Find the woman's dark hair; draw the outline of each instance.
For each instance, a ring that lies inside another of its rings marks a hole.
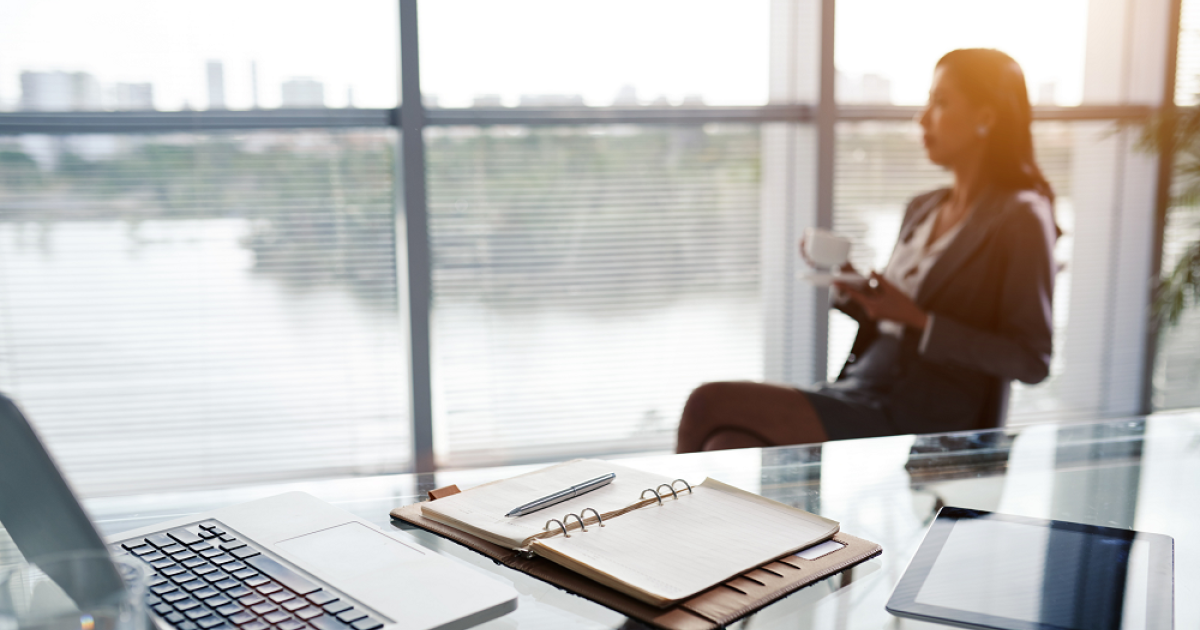
[[[1017,62],[1003,52],[990,49],[958,49],[945,54],[936,65],[969,100],[977,105],[992,108],[996,117],[995,124],[988,132],[984,154],[983,171],[993,184],[1005,189],[1016,190],[1033,189],[1054,203],[1054,192],[1035,161],[1031,130],[1032,113],[1023,72]]]

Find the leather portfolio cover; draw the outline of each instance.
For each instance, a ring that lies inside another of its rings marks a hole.
[[[588,599],[653,627],[669,630],[710,630],[727,625],[800,589],[881,554],[883,549],[877,544],[839,532],[831,539],[846,546],[812,560],[790,555],[730,579],[719,585],[665,608],[658,608],[596,582],[544,558],[522,556],[518,551],[512,550],[425,518],[419,503],[393,509],[391,516],[461,544],[500,563]],[[445,488],[429,493],[440,497],[456,494],[453,490]]]

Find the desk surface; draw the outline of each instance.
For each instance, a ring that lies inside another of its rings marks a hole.
[[[1176,628],[1200,628],[1200,549],[1200,411],[1090,424],[1037,425],[986,432],[940,436],[908,436],[834,442],[825,445],[621,458],[623,464],[697,481],[709,476],[839,521],[846,532],[880,543],[885,553],[841,578],[826,580],[769,607],[733,628],[900,628],[935,627],[890,616],[883,607],[939,506],[950,505],[1160,533],[1175,537]],[[390,508],[417,501],[427,490],[453,483],[463,488],[541,467],[515,467],[257,485],[228,490],[99,498],[85,503],[105,534],[286,491],[303,490],[387,528],[401,527],[387,516]],[[512,583],[521,594],[518,610],[482,628],[623,628],[623,616],[508,569],[456,545],[405,525],[424,545]]]

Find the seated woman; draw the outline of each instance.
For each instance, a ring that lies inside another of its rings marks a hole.
[[[808,390],[751,382],[708,383],[694,390],[684,409],[678,435],[677,452],[819,442],[831,439],[967,430],[1002,424],[1011,380],[1037,384],[1048,375],[1052,345],[1053,249],[1058,233],[1053,214],[1053,192],[1034,160],[1031,131],[1031,111],[1022,70],[1012,58],[996,50],[966,49],[949,52],[937,63],[928,105],[919,119],[928,159],[954,173],[953,187],[918,195],[907,206],[895,249],[883,273],[872,272],[866,286],[835,283],[834,306],[859,321],[859,332],[839,378]]]

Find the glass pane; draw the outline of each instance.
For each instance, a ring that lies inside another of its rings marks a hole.
[[[1154,405],[1156,409],[1165,409],[1200,406],[1200,304],[1193,303],[1184,309],[1177,323],[1165,324],[1158,341],[1154,387]],[[1164,237],[1163,274],[1171,274],[1185,257],[1192,261],[1200,252],[1200,204],[1185,205],[1181,204],[1171,208]],[[1183,175],[1177,175],[1176,187],[1179,191],[1190,184]]]
[[[712,0],[612,1],[599,5],[549,0],[515,0],[507,3],[488,0],[438,0],[420,3],[422,85],[428,103],[445,107],[506,106],[694,104],[747,105],[766,103],[768,94],[769,1],[756,0],[734,3]]]
[[[324,10],[282,2],[241,2],[229,0],[195,3],[114,0],[101,3],[66,0],[8,0],[0,6],[0,109],[53,110],[238,109],[289,107],[394,107],[397,102],[398,50],[398,4],[390,0],[349,0]]]
[[[1200,2],[1193,0],[1183,0],[1181,10],[1181,24],[1179,39],[1176,76],[1176,103],[1182,106],[1194,106],[1200,103]]]
[[[959,0],[916,0],[904,3],[887,0],[839,0],[837,4],[836,48],[835,59],[839,71],[837,97],[843,103],[867,102],[871,103],[924,104],[935,64],[943,54],[957,48],[979,47],[1001,49],[1020,63],[1025,73],[1032,103],[1040,105],[1079,105],[1082,96],[1088,0],[1014,0],[1007,2],[963,2]]]
[[[852,262],[860,269],[883,269],[890,257],[907,202],[919,193],[952,184],[950,175],[928,161],[920,140],[920,128],[914,123],[839,123],[836,174],[834,227],[853,238]],[[1075,164],[1075,147],[1084,141],[1111,135],[1111,123],[1076,123],[1042,122],[1034,124],[1034,141],[1039,164],[1056,192],[1055,216],[1064,233],[1057,243],[1055,254],[1060,266],[1054,294],[1055,347],[1049,379],[1032,387],[1015,382],[1008,422],[1017,423],[1089,411],[1080,404],[1099,405],[1095,381],[1062,378],[1083,360],[1066,351],[1071,324],[1093,319],[1107,308],[1105,304],[1089,304],[1071,313],[1071,289],[1076,277],[1091,285],[1111,282],[1108,268],[1074,269],[1070,263],[1075,247],[1076,219],[1087,214],[1077,213],[1072,192],[1080,186],[1095,186],[1108,180],[1109,172],[1094,166]],[[857,331],[857,323],[836,310],[830,315],[829,378],[834,378],[841,369]]]
[[[390,129],[124,136],[17,136],[0,142],[0,297],[0,389],[22,404],[77,488],[85,495],[218,485],[267,479],[404,470],[409,456],[405,346],[396,276],[392,160],[396,135]]]
[[[593,127],[428,128],[430,220],[434,265],[434,336],[435,422],[442,465],[461,466],[639,450],[672,449],[681,408],[691,389],[705,381],[763,377],[763,317],[760,292],[760,130],[754,126],[621,126]]]

